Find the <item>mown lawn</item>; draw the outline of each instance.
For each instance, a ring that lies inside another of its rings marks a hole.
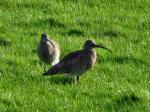
[[[150,110],[150,0],[0,0],[0,112],[149,112]],[[96,49],[97,55],[97,62],[94,67],[82,76],[80,82],[76,85],[72,83],[72,79],[68,79],[59,75],[52,77],[42,77],[43,68],[37,56],[36,51],[37,46],[40,39],[40,35],[44,32],[50,35],[51,39],[58,41],[61,47],[61,58],[68,53],[82,48],[82,47],[86,39],[92,39],[99,43],[101,43],[111,49],[112,53],[106,51],[101,49]]]

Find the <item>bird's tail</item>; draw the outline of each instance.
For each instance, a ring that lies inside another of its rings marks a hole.
[[[50,75],[52,76],[58,74],[60,72],[60,68],[59,65],[55,64],[57,65],[52,66],[49,70],[42,74],[45,76]]]

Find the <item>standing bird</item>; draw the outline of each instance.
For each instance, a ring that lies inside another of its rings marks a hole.
[[[67,55],[58,63],[52,67],[46,72],[43,74],[44,76],[49,75],[54,76],[52,75],[59,74],[66,74],[77,77],[75,81],[79,81],[79,76],[86,72],[88,70],[95,64],[97,56],[95,50],[94,52],[94,48],[103,48],[109,50],[111,52],[109,49],[101,45],[96,45],[96,43],[94,41],[90,40],[86,40],[82,50],[79,50],[71,53]]]
[[[41,39],[37,49],[37,54],[41,61],[42,61],[46,64],[51,64],[52,66],[58,63],[59,61],[60,53],[60,49],[58,43],[52,40],[48,39],[48,35],[46,34],[42,34],[41,37]],[[44,70],[45,72],[45,68],[44,66]]]

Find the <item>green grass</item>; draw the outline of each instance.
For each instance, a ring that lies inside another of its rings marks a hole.
[[[69,0],[0,0],[0,81],[0,112],[67,112],[145,112],[150,112],[150,29],[150,0]],[[92,39],[99,43],[103,44],[112,50],[111,55],[110,53],[100,49],[96,49],[97,55],[97,62],[94,67],[82,76],[80,81],[77,85],[72,84],[70,80],[58,75],[53,77],[42,77],[43,69],[36,54],[36,50],[40,37],[43,32],[49,34],[51,38],[59,42],[61,47],[61,58],[68,53],[82,48],[82,47],[86,39]]]

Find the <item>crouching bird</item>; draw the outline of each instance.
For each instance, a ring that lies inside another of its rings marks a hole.
[[[46,76],[48,75],[52,76],[56,74],[67,74],[71,76],[75,76],[76,78],[75,82],[78,81],[79,81],[79,77],[88,70],[95,64],[97,56],[95,50],[94,52],[94,48],[103,48],[109,50],[110,52],[112,51],[107,48],[101,45],[97,45],[94,41],[90,40],[86,40],[82,50],[79,50],[71,53],[67,55],[58,63],[52,67],[46,72],[42,75]]]
[[[60,48],[58,43],[53,40],[49,39],[48,35],[47,34],[43,34],[42,33],[40,42],[37,48],[37,54],[39,58],[43,63],[44,61],[44,64],[51,64],[52,66],[59,62],[60,52]],[[44,71],[46,71],[45,68],[44,66]]]

